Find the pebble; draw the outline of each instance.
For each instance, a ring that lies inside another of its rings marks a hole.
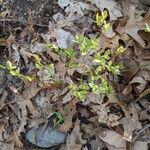
[[[26,139],[32,144],[38,147],[45,148],[50,148],[56,146],[60,146],[60,144],[64,143],[66,138],[66,134],[55,129],[54,129],[51,127],[50,126],[45,128],[45,125],[43,125],[39,127],[34,127],[30,129],[26,132]]]

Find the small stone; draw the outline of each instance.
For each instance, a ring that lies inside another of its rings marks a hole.
[[[50,126],[45,128],[45,127],[44,123],[43,126],[38,127],[34,127],[28,130],[26,134],[26,138],[29,142],[38,147],[44,148],[48,148],[56,146],[58,146],[63,143],[65,142],[66,134],[59,131],[55,129],[54,129],[51,127]]]

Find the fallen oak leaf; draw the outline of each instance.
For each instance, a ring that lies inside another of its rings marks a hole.
[[[133,6],[132,5],[129,11],[129,19],[126,25],[124,26],[119,25],[116,30],[117,32],[121,34],[125,33],[129,35],[139,43],[143,48],[147,46],[146,45],[143,39],[139,36],[138,31],[141,30],[145,30],[145,23],[146,23],[150,24],[150,16],[149,16],[145,18],[140,21],[136,21],[135,16],[135,7]]]
[[[61,150],[65,150],[63,149],[68,150],[81,150],[83,144],[85,144],[85,140],[84,140],[81,138],[82,134],[80,131],[80,124],[79,120],[77,120],[74,125],[74,127],[71,133],[71,134],[68,135],[66,139],[66,143],[64,147],[61,147]]]
[[[114,149],[126,150],[126,141],[122,138],[124,137],[116,132],[110,130],[106,130],[105,132],[104,130],[104,135],[99,135],[99,138],[104,142],[108,144],[109,144],[109,145],[114,147]],[[111,150],[111,149],[112,148],[108,149]]]

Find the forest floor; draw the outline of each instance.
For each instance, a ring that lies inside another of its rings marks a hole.
[[[57,150],[146,150],[150,149],[150,25],[150,6],[142,4],[139,0],[52,0],[0,0],[0,150],[30,150],[34,149],[38,150],[42,149]],[[101,17],[105,14],[104,21]]]

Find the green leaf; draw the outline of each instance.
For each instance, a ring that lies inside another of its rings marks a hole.
[[[145,32],[150,32],[150,25],[146,23],[146,25],[145,23],[146,27]]]
[[[102,27],[102,33],[104,33],[108,31],[108,29],[109,31],[111,27],[110,23],[106,23],[106,21],[104,21],[104,25]]]
[[[70,59],[75,57],[76,53],[74,50],[75,49],[70,48],[66,48],[65,50],[64,48],[64,52],[66,56],[66,57],[70,58]]]
[[[16,66],[12,66],[14,65],[8,60],[7,59],[7,64],[6,68],[9,70],[12,70],[18,68]]]
[[[112,61],[109,61],[107,66],[106,66],[110,72],[111,72],[115,75],[120,73],[120,65],[118,64],[112,64]]]
[[[119,46],[116,51],[117,55],[120,55],[125,52],[126,49],[122,46]]]
[[[96,62],[103,66],[107,63],[106,62],[105,58],[98,53],[96,54],[95,54],[94,58],[94,62]]]
[[[54,112],[54,114],[56,117],[56,122],[55,126],[62,124],[64,121],[65,120],[61,113],[57,112]]]
[[[105,10],[106,11],[102,11],[100,16],[98,12],[96,15],[96,23],[98,27],[99,27],[103,24],[105,20],[108,16],[108,12]]]

